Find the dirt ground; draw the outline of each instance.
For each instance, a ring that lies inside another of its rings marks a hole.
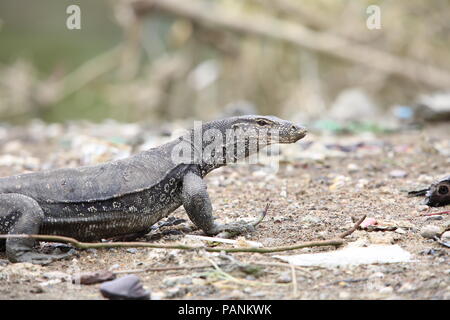
[[[207,177],[208,188],[218,221],[231,221],[252,218],[259,214],[268,199],[272,203],[267,217],[246,239],[260,242],[265,246],[291,245],[299,242],[332,238],[353,226],[352,216],[358,218],[364,215],[400,228],[395,231],[376,231],[358,230],[346,238],[346,243],[375,244],[396,244],[413,255],[412,262],[338,267],[299,267],[294,271],[287,265],[269,265],[282,262],[272,254],[242,253],[227,254],[228,259],[214,253],[140,248],[132,249],[119,248],[79,250],[77,257],[45,266],[9,263],[5,260],[0,263],[0,299],[103,299],[99,291],[99,285],[73,285],[64,277],[75,273],[102,270],[119,272],[118,276],[128,273],[136,274],[155,299],[450,299],[450,278],[449,249],[421,235],[421,229],[428,225],[443,226],[450,218],[449,214],[432,218],[424,216],[423,198],[407,198],[406,191],[426,186],[438,178],[450,174],[450,155],[440,148],[449,148],[450,125],[430,126],[421,130],[409,130],[398,133],[371,136],[369,144],[365,135],[331,137],[311,134],[299,146],[299,156],[284,160],[277,173],[268,173],[262,165],[243,165],[216,170]],[[39,159],[39,168],[61,150],[62,146],[57,139],[37,141],[17,133],[14,137],[3,137],[9,142],[13,139],[19,142],[22,150],[27,150],[27,155]],[[172,226],[163,226],[153,232],[153,241],[167,244],[188,241],[182,232],[192,224],[188,221]],[[12,162],[0,164],[0,176],[15,174],[25,169]],[[278,253],[284,255],[333,251],[334,247],[321,247]],[[300,155],[310,153],[311,143],[327,147],[319,150],[338,152],[321,155],[319,151],[309,158]],[[147,267],[166,267],[181,266],[187,268],[180,270],[136,272]],[[180,208],[170,216],[187,220],[184,209]],[[19,153],[11,145],[0,154]],[[431,212],[447,211],[449,207],[431,208]],[[218,263],[223,272],[213,269],[211,261]],[[203,269],[187,269],[196,265],[211,265]],[[248,263],[259,263],[256,268],[249,268]],[[200,235],[200,230],[189,233]],[[5,259],[4,253],[0,253],[0,259]]]

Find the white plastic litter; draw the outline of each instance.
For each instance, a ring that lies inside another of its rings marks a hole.
[[[397,245],[371,245],[367,247],[348,247],[340,250],[329,252],[310,254],[303,254],[288,256],[275,256],[275,257],[297,266],[314,266],[331,267],[352,265],[371,264],[394,263],[407,262],[411,262],[411,254]]]

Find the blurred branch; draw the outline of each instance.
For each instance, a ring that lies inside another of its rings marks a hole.
[[[118,46],[106,52],[101,54],[86,62],[74,71],[61,80],[58,85],[61,89],[53,96],[50,102],[52,103],[56,103],[64,99],[68,96],[76,92],[88,84],[102,75],[114,69],[117,65],[120,54],[122,50],[122,46]]]
[[[226,9],[222,6],[201,0],[186,1],[182,0],[135,0],[130,2],[139,16],[154,11],[160,11],[192,20],[201,25],[208,28],[223,28],[237,33],[264,37],[289,43],[333,56],[390,74],[394,74],[436,88],[448,88],[450,84],[450,72],[412,60],[400,57],[363,45],[358,44],[338,36],[327,33],[313,31],[297,23],[288,22],[266,16],[236,12]]]

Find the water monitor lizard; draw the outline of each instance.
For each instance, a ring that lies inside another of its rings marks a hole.
[[[208,235],[214,235],[223,231],[238,232],[248,231],[254,225],[241,223],[221,224],[214,222],[211,203],[203,177],[214,169],[239,160],[258,152],[261,147],[276,143],[293,143],[306,136],[306,128],[272,116],[259,116],[253,115],[227,118],[208,122],[194,128],[175,140],[124,159],[92,166],[44,171],[0,178],[0,234],[40,234],[68,236],[83,241],[93,241],[110,237],[148,231],[152,225],[183,205],[191,221]],[[66,254],[44,254],[33,250],[34,240],[30,238],[8,238],[2,243],[9,261],[18,262],[46,263],[62,258]]]

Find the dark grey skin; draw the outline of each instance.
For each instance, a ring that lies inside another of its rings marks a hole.
[[[306,128],[272,116],[242,116],[213,121],[202,125],[202,130],[214,129],[223,134],[230,129],[237,134],[236,140],[216,139],[220,146],[212,153],[208,148],[207,138],[196,142],[194,130],[168,143],[137,154],[126,159],[102,164],[71,169],[60,169],[0,178],[0,234],[35,234],[58,235],[72,237],[82,241],[91,241],[137,233],[146,233],[152,225],[183,205],[191,221],[208,235],[215,235],[223,232],[240,233],[252,230],[253,224],[246,223],[220,224],[214,222],[211,203],[203,177],[212,170],[241,159],[269,144],[276,143],[293,143],[306,136]],[[13,262],[28,262],[44,264],[66,257],[70,253],[62,254],[45,254],[33,251],[35,242],[32,238],[10,238],[3,240],[8,259]],[[174,161],[173,152],[182,145],[198,156],[196,161]],[[242,140],[246,148],[244,154],[233,153],[232,157],[226,157],[216,151],[233,149]],[[268,129],[278,131],[278,140],[274,141],[272,136],[266,141],[256,134]],[[250,150],[250,142],[258,142],[258,148]],[[247,131],[247,135],[242,134],[241,130]]]

